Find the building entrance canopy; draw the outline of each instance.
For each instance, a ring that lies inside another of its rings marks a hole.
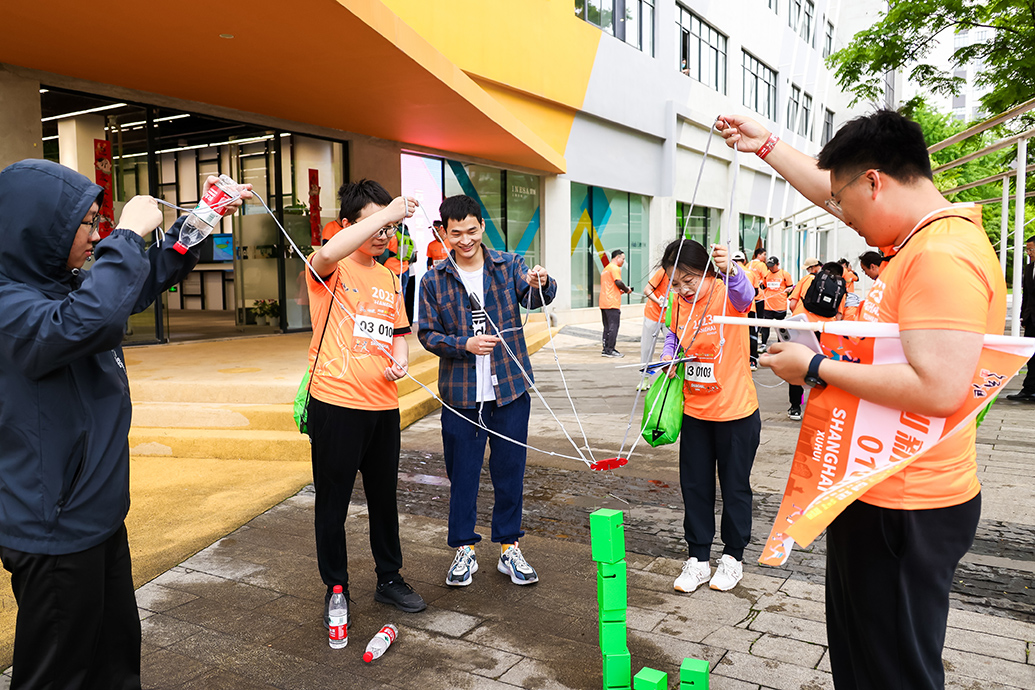
[[[0,62],[141,91],[447,151],[550,173],[565,172],[564,158],[378,0],[297,0],[288,5],[272,0],[257,0],[237,11],[197,0],[184,0],[171,12],[155,12],[153,6],[126,0],[113,0],[102,7],[72,0],[42,0],[36,3],[3,3],[0,7]]]

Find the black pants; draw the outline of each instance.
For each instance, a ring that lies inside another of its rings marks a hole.
[[[351,409],[325,403],[313,398],[309,406],[309,425],[312,441],[312,463],[315,493],[315,527],[318,567],[322,579],[329,589],[337,584],[348,587],[348,564],[345,523],[357,473],[361,472],[369,519],[369,539],[379,585],[398,576],[402,563],[397,502],[397,490],[400,444],[400,417],[398,409],[377,411]]]
[[[140,690],[141,629],[135,596],[126,527],[122,525],[117,532],[99,545],[78,553],[59,555],[32,554],[0,547],[4,568],[10,572],[13,592],[18,605],[11,688],[16,690],[57,689]]]
[[[752,493],[749,480],[760,437],[760,416],[757,410],[749,416],[738,420],[719,422],[699,420],[684,414],[681,431],[679,454],[680,482],[684,506],[684,530],[690,556],[703,562],[708,561],[715,530],[715,487],[716,467],[723,500],[721,531],[724,553],[740,561],[750,540],[751,526]]]
[[[1027,372],[1023,381],[1021,391],[1025,393],[1031,393],[1035,394],[1035,355],[1034,353],[1027,363]],[[1025,337],[1035,337],[1035,326],[1031,327],[1026,326],[1024,330]]]
[[[826,611],[829,652],[834,683],[838,690],[940,690],[945,686],[942,657],[949,605],[949,595],[956,566],[973,542],[980,514],[980,495],[966,503],[948,508],[924,510],[892,510],[854,501],[832,522],[827,531]]]
[[[757,362],[758,354],[758,328],[754,326],[749,326],[748,330],[750,357],[751,362]],[[756,312],[749,312],[747,315],[748,318],[757,318]]]
[[[601,309],[603,328],[603,352],[608,353],[613,352],[615,349],[619,326],[621,313],[621,309]]]
[[[804,387],[796,385],[789,385],[788,389],[789,391],[789,402],[791,407],[801,408],[804,401]]]
[[[786,311],[772,311],[767,309],[760,312],[760,318],[767,319],[774,319],[783,320],[787,316]],[[759,327],[759,343],[765,346],[768,342],[770,331],[770,327]]]

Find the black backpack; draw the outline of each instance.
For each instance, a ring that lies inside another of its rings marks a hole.
[[[803,307],[809,312],[824,317],[833,317],[837,315],[841,303],[847,292],[846,284],[843,278],[821,271],[814,277],[803,299]]]

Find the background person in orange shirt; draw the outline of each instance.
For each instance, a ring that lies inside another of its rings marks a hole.
[[[756,392],[749,369],[749,352],[746,327],[721,326],[712,320],[721,315],[743,316],[749,309],[755,293],[744,271],[730,262],[725,246],[712,245],[712,264],[704,247],[693,240],[676,240],[666,247],[661,266],[673,275],[672,288],[677,293],[661,360],[671,360],[680,354],[697,359],[684,365],[684,407],[679,449],[680,484],[684,506],[684,537],[688,546],[688,558],[674,584],[674,590],[690,593],[707,581],[711,589],[726,591],[734,588],[743,576],[743,553],[750,540],[752,495],[749,478],[759,441],[761,426]],[[724,547],[715,574],[711,576],[710,553],[715,531],[715,487],[717,474],[722,495],[721,539]],[[675,377],[676,367],[668,367],[667,376]]]
[[[667,302],[669,281],[668,276],[663,268],[659,267],[650,278],[642,293],[646,299],[640,345],[640,363],[649,363],[653,359],[657,335],[664,320],[664,313],[667,307]],[[650,381],[648,377],[644,377],[642,382],[638,385],[638,389],[643,390],[649,389]],[[657,372],[652,371],[650,375]]]
[[[841,258],[838,263],[843,267],[843,277],[846,283],[847,292],[854,293],[854,285],[858,280],[858,276],[847,259]]]
[[[801,385],[807,376],[865,401],[921,416],[948,417],[957,411],[970,394],[987,333],[1003,333],[1006,287],[997,256],[981,226],[981,209],[972,204],[950,204],[935,187],[923,129],[894,111],[882,110],[846,123],[822,149],[817,160],[781,141],[760,124],[739,116],[721,116],[716,126],[729,145],[742,152],[757,152],[799,192],[852,227],[869,245],[893,255],[864,302],[862,320],[898,324],[905,363],[870,365],[829,359],[795,343],[777,343],[759,362],[788,382]],[[972,544],[980,516],[981,497],[976,464],[976,427],[973,423],[932,448],[849,504],[827,528],[826,613],[830,663],[835,686],[863,690],[907,687],[911,690],[942,690],[945,680],[942,659],[952,583],[957,565]]]
[[[760,278],[756,272],[750,269],[747,263],[745,255],[742,251],[736,251],[733,256],[734,261],[745,270],[745,275],[754,290],[754,295],[750,309],[747,315],[750,318],[757,318],[756,305],[755,298],[759,294],[758,290]],[[757,370],[758,347],[758,329],[751,325],[748,330],[750,353],[750,367],[751,371]]]
[[[804,261],[803,266],[806,271],[806,275],[795,285],[790,294],[788,300],[788,307],[791,311],[792,315],[797,315],[805,311],[801,301],[813,281],[815,274],[819,273],[823,266],[819,260],[810,256]]]
[[[810,286],[819,273],[826,273],[836,281],[841,281],[839,300],[836,306],[838,313],[833,316],[827,316],[816,313],[814,307],[804,298],[808,293],[808,287],[801,292],[801,296],[794,310],[794,315],[805,314],[810,321],[819,322],[827,322],[840,319],[844,310],[844,305],[848,294],[844,286],[843,267],[839,262],[829,262],[817,267],[821,269],[807,275]],[[787,413],[788,418],[794,421],[800,421],[802,417],[802,406],[804,402],[804,386],[789,384],[789,400],[790,406]],[[794,296],[792,292],[792,300]]]
[[[859,256],[860,268],[866,276],[875,281],[879,276],[884,264],[884,257],[878,252],[870,250],[864,253]]]
[[[426,250],[427,260],[427,269],[429,270],[448,257],[448,252],[439,237],[444,236],[444,228],[441,220],[437,220],[433,222],[434,233],[433,238],[429,243]]]
[[[767,269],[761,280],[760,285],[763,307],[760,318],[781,320],[787,317],[788,293],[795,283],[789,273],[781,269],[779,260],[776,256],[767,258]],[[759,327],[759,351],[764,352],[767,346],[770,331],[770,327]]]
[[[601,286],[598,304],[601,311],[603,326],[603,345],[602,356],[609,357],[625,357],[615,349],[619,326],[621,313],[620,309],[622,296],[632,292],[632,288],[626,286],[621,279],[621,268],[624,264],[625,256],[623,250],[614,250],[611,254],[611,260],[601,273]]]

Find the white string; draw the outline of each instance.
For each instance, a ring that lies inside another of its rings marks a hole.
[[[406,367],[396,360],[390,351],[377,340],[372,340],[375,346],[394,364],[404,371],[404,375],[415,383],[428,393],[446,409],[472,424],[497,437],[533,451],[556,457],[587,462],[584,457],[570,456],[552,451],[543,450],[508,437],[495,431],[480,423],[468,418],[446,403],[442,398],[420,381],[411,375]],[[347,317],[348,316],[355,324],[356,318],[338,298],[334,292],[318,274],[303,253],[280,223],[261,196],[253,191],[253,196],[258,199],[310,272],[328,292],[333,300]],[[328,311],[328,320],[331,313]]]
[[[487,322],[491,325],[505,351],[517,366],[529,389],[533,391],[562,431],[566,438],[578,454],[580,459],[589,466],[593,465],[585,456],[580,448],[568,432],[564,425],[546,401],[531,377],[525,370],[519,358],[511,349],[503,337],[503,333],[489,315],[483,303],[482,306]],[[462,285],[471,299],[472,295],[462,277],[460,267],[456,262],[451,252],[447,251],[446,256],[456,271]],[[446,246],[444,239],[435,228],[432,220],[423,206],[419,205],[426,218],[433,233],[442,244]],[[528,289],[531,290],[531,283]]]
[[[698,175],[695,184],[689,208],[684,219],[684,224],[679,239],[685,240],[688,226],[696,205],[696,200],[713,137],[713,132],[716,122],[709,129]],[[634,398],[623,440],[619,457],[623,457],[624,449],[635,418],[636,409],[639,403],[641,390],[648,374],[646,363],[640,363],[644,365],[641,375],[641,380]],[[682,240],[677,248],[677,251],[670,275],[668,277],[668,283],[662,308],[662,318],[669,307],[670,297],[673,291],[672,284],[683,246]],[[658,339],[663,329],[660,325],[652,337],[652,349],[656,348]],[[657,396],[647,416],[652,415],[661,396]],[[637,444],[638,439],[630,449],[629,456]],[[667,375],[666,370],[662,369],[657,373]],[[691,341],[691,344],[696,338],[696,332]],[[711,261],[711,251],[709,251],[709,261]],[[669,365],[669,370],[676,365]],[[697,295],[695,291],[695,305]],[[699,324],[697,331],[701,329]]]

